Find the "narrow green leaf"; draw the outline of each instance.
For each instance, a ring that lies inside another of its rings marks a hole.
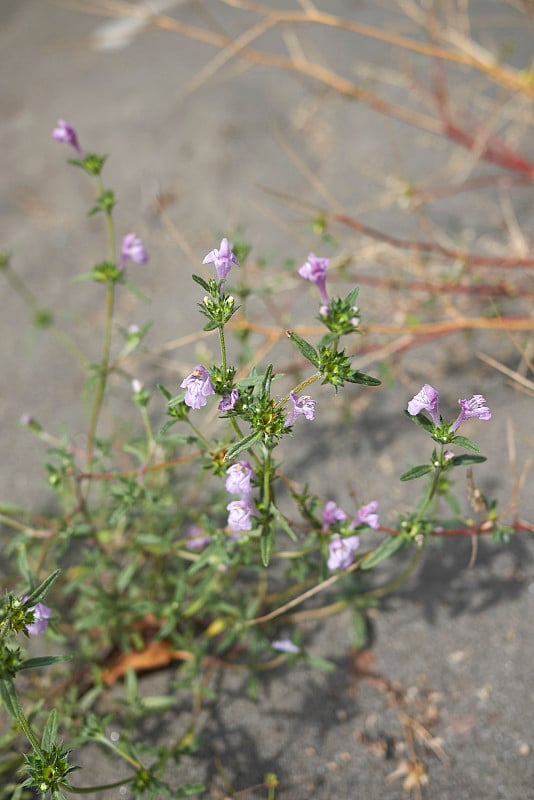
[[[296,535],[286,519],[273,502],[270,506],[270,511],[272,515],[280,526],[293,542],[297,542],[298,540]]]
[[[433,432],[434,428],[434,423],[427,417],[421,412],[416,415],[411,415],[406,409],[404,412],[406,416],[418,425],[428,432]]]
[[[463,455],[456,456],[452,458],[450,463],[454,466],[466,466],[485,462],[487,460],[484,456],[465,454],[461,454]]]
[[[400,481],[407,481],[424,476],[433,471],[432,465],[419,465],[412,468],[400,476]]]
[[[273,542],[273,538],[272,529],[270,525],[262,531],[260,539],[260,546],[262,562],[264,567],[268,567],[270,560],[270,555],[272,550]]]
[[[394,535],[384,540],[362,563],[360,568],[363,570],[368,570],[390,557],[403,547],[404,547],[408,540],[404,537],[399,535]]]
[[[239,442],[229,448],[226,454],[226,460],[231,461],[236,456],[244,450],[248,449],[254,445],[261,437],[261,432],[255,431],[245,437]]]
[[[346,298],[346,303],[351,306],[353,306],[354,305],[359,293],[359,286],[355,286],[349,293]]]
[[[479,447],[467,437],[459,435],[461,436],[455,436],[451,441],[452,444],[458,445],[475,453],[479,453],[480,451]]]
[[[350,377],[346,378],[347,382],[369,386],[377,386],[382,384],[381,380],[360,372],[355,370]]]
[[[23,661],[19,668],[20,670],[43,667],[58,663],[72,660],[72,655],[58,655],[56,656],[46,656],[30,658]]]
[[[209,293],[210,292],[210,288],[207,282],[201,277],[193,273],[192,278],[194,282],[195,282],[202,287],[205,291]]]
[[[185,784],[178,789],[175,795],[176,798],[189,797],[202,793],[206,791],[205,785],[201,784]]]
[[[26,607],[33,607],[44,598],[49,590],[60,574],[61,570],[57,569],[50,575],[37,587],[31,592],[26,601]]]
[[[157,387],[167,400],[169,401],[173,398],[171,394],[163,385],[158,383]]]
[[[54,707],[49,715],[42,735],[41,746],[43,750],[50,751],[55,744],[57,739],[58,723],[57,711]]]
[[[288,338],[293,342],[301,354],[316,367],[318,367],[320,362],[318,354],[311,344],[297,334],[292,331],[288,331],[287,334]]]
[[[0,679],[0,695],[5,706],[8,712],[14,720],[18,722],[18,701],[16,691],[12,680],[8,679],[9,680]]]

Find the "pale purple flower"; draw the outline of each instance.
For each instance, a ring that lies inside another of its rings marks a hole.
[[[124,236],[122,243],[118,269],[123,269],[125,264],[129,259],[138,264],[144,264],[148,262],[149,258],[142,241],[135,233],[131,233]]]
[[[197,365],[191,374],[184,379],[181,384],[181,388],[185,388],[186,390],[184,401],[186,405],[194,409],[199,409],[207,404],[207,397],[215,393],[208,370],[203,365]]]
[[[202,549],[210,543],[213,538],[209,535],[205,534],[202,528],[197,525],[193,525],[189,528],[188,535],[187,548],[192,549]]]
[[[214,249],[207,254],[203,260],[202,264],[214,263],[219,280],[225,280],[233,264],[239,265],[237,259],[231,248],[227,238],[223,238],[220,244],[219,250]]]
[[[334,501],[328,501],[325,505],[323,511],[323,524],[322,529],[325,533],[332,524],[346,520],[347,516],[345,512],[339,507],[338,507]]]
[[[353,563],[355,554],[359,547],[359,537],[355,535],[349,537],[343,538],[338,535],[333,535],[329,543],[329,552],[328,565],[329,569],[347,569]]]
[[[228,518],[228,526],[232,532],[247,531],[251,530],[252,526],[251,516],[256,513],[251,501],[246,496],[238,500],[230,502],[226,507],[229,513]]]
[[[26,630],[29,635],[39,635],[45,632],[48,626],[48,620],[52,614],[52,610],[41,603],[38,603],[29,609],[34,615],[34,621],[26,626]]]
[[[231,494],[237,494],[244,498],[248,497],[252,493],[251,480],[256,477],[254,472],[250,463],[246,461],[242,461],[230,466],[226,472],[225,488]]]
[[[316,257],[314,253],[309,253],[308,259],[305,263],[298,271],[300,276],[312,282],[319,290],[324,306],[328,306],[330,302],[326,289],[326,273],[329,262],[329,259]]]
[[[464,399],[458,400],[461,410],[457,418],[450,428],[450,433],[455,432],[462,423],[466,420],[474,417],[486,421],[491,419],[491,412],[489,408],[486,404],[486,399],[481,395],[477,394],[468,400]]]
[[[77,136],[76,130],[63,119],[59,119],[56,128],[54,128],[52,135],[54,140],[60,142],[69,144],[76,150],[80,158],[84,159],[84,154],[80,147]]]
[[[299,415],[303,415],[308,420],[313,421],[315,416],[315,410],[316,402],[309,395],[302,395],[298,397],[292,392],[290,392],[290,398],[293,404],[293,407],[287,416],[285,424],[288,426],[292,426]]]
[[[299,653],[301,649],[290,640],[286,639],[284,640],[277,640],[272,642],[271,645],[272,648],[280,652],[291,654],[295,654]]]
[[[425,384],[417,395],[416,394],[408,404],[407,409],[409,414],[414,416],[425,409],[431,416],[434,425],[439,426],[440,422],[439,405],[439,394],[430,384]]]
[[[372,501],[367,504],[362,506],[358,511],[351,527],[355,528],[360,525],[366,525],[371,528],[376,530],[379,526],[379,521],[377,512],[378,510],[378,501]]]
[[[239,397],[239,393],[237,389],[232,389],[230,393],[221,400],[218,405],[218,409],[223,412],[228,411],[233,409]]]

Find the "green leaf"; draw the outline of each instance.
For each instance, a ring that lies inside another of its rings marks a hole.
[[[297,542],[298,540],[296,535],[286,519],[273,502],[270,506],[270,511],[273,517],[277,522],[280,526],[293,542]]]
[[[179,788],[174,796],[177,798],[187,797],[191,797],[198,794],[206,792],[206,786],[202,784],[185,784]]]
[[[466,437],[461,435],[459,436],[455,436],[451,441],[452,444],[458,445],[475,453],[479,453],[480,452],[479,448],[476,444]]]
[[[450,463],[454,466],[468,466],[474,464],[482,463],[486,461],[486,457],[477,455],[462,454],[464,455],[455,456],[451,459]]]
[[[20,670],[44,667],[57,663],[73,660],[71,655],[58,655],[56,656],[45,656],[26,659],[19,668]]]
[[[176,697],[163,695],[161,696],[151,696],[143,697],[141,701],[142,709],[148,712],[161,712],[166,711],[172,708],[176,705]]]
[[[407,481],[415,479],[421,477],[430,473],[433,469],[432,465],[427,464],[425,465],[419,465],[412,468],[400,476],[400,481]]]
[[[273,538],[272,527],[268,524],[262,531],[260,539],[260,545],[261,557],[264,568],[269,565],[271,551],[272,551],[273,542]]]
[[[57,711],[54,707],[49,715],[42,735],[41,746],[44,751],[51,751],[56,742],[57,737],[58,725]]]
[[[433,422],[421,412],[416,415],[411,415],[406,409],[404,412],[406,416],[429,433],[433,432],[435,427]]]
[[[0,695],[8,712],[14,720],[18,722],[18,700],[15,688],[12,680],[8,679],[9,680],[0,679]]]
[[[30,608],[34,606],[44,598],[49,590],[60,574],[61,570],[57,569],[50,575],[36,588],[30,594],[25,602],[26,607]]]
[[[395,535],[387,538],[373,551],[369,555],[362,563],[360,568],[363,570],[368,570],[390,557],[407,544],[408,539],[400,535]]]
[[[193,273],[192,277],[193,281],[194,281],[199,285],[208,293],[210,293],[210,288],[207,282],[201,277]]]
[[[293,342],[301,354],[316,367],[318,368],[320,363],[319,356],[314,347],[297,334],[292,331],[288,331],[287,334],[288,338]]]
[[[359,286],[355,286],[350,292],[347,296],[345,300],[347,304],[347,305],[352,306],[354,305],[359,293]]]
[[[323,671],[333,671],[337,669],[337,665],[328,660],[317,655],[310,654],[306,656],[306,663],[311,667],[319,669]]]
[[[369,386],[377,386],[382,384],[381,380],[360,372],[358,371],[354,371],[351,376],[346,378],[347,382]]]
[[[230,461],[243,451],[253,446],[261,437],[261,432],[255,431],[254,432],[246,436],[239,442],[229,448],[226,454],[226,461]]]
[[[163,385],[158,383],[157,387],[162,394],[163,394],[166,399],[166,400],[170,401],[172,399],[172,395],[171,394]]]

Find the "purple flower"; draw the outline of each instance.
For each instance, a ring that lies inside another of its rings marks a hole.
[[[251,530],[252,526],[251,516],[256,513],[251,502],[246,496],[238,500],[230,502],[226,507],[229,512],[227,524],[231,531],[235,532]]]
[[[440,422],[439,405],[439,394],[430,384],[425,384],[417,395],[416,394],[408,404],[407,409],[409,414],[413,416],[417,415],[420,411],[425,410],[429,413],[435,426],[439,426]]]
[[[329,259],[316,257],[314,253],[310,253],[306,262],[298,271],[300,276],[310,281],[318,287],[324,306],[328,306],[330,302],[326,289],[326,271],[329,263]]]
[[[33,622],[26,626],[26,630],[29,635],[39,635],[45,632],[48,626],[48,620],[52,614],[52,610],[41,603],[37,603],[36,605],[28,610],[33,612],[34,618]]]
[[[54,128],[52,135],[54,140],[60,142],[69,144],[76,150],[80,158],[84,159],[84,154],[80,147],[77,136],[76,130],[63,119],[59,119],[56,128]]]
[[[295,654],[300,652],[300,648],[296,645],[289,639],[279,640],[271,642],[271,647],[275,650],[279,651],[284,653]]]
[[[135,233],[131,233],[124,236],[121,248],[121,254],[118,266],[119,270],[123,268],[127,260],[129,259],[138,264],[144,264],[148,262],[149,258],[141,239],[137,237]]]
[[[191,549],[202,549],[211,542],[212,538],[210,535],[205,534],[202,528],[197,525],[193,525],[189,528],[188,535],[188,540],[185,546]]]
[[[185,388],[186,390],[184,401],[186,405],[194,409],[199,409],[207,404],[207,397],[215,393],[208,370],[203,365],[197,365],[191,374],[184,379],[181,384],[181,388]]]
[[[237,389],[232,389],[230,393],[221,400],[218,405],[218,409],[223,412],[228,411],[233,409],[239,397],[239,393]]]
[[[314,420],[316,402],[309,395],[302,395],[298,397],[292,392],[290,392],[290,398],[293,404],[293,408],[289,413],[285,421],[286,426],[293,425],[296,419],[299,415],[303,415],[306,419],[311,421]]]
[[[371,502],[361,507],[357,512],[356,517],[353,522],[351,527],[355,528],[360,525],[366,525],[371,528],[376,530],[379,526],[378,513],[377,515],[378,505],[378,501],[371,501]]]
[[[329,569],[346,569],[351,566],[354,560],[354,556],[359,547],[359,537],[355,535],[349,537],[343,538],[338,535],[333,535],[329,543],[329,552],[328,565]]]
[[[225,488],[231,494],[237,494],[246,499],[252,492],[251,483],[251,479],[256,477],[249,462],[245,461],[241,461],[228,468],[226,475]]]
[[[473,417],[486,421],[491,419],[491,412],[489,408],[486,404],[486,399],[481,395],[477,394],[468,400],[464,399],[458,400],[461,410],[457,418],[450,428],[450,433],[455,432],[462,423],[466,420]]]
[[[202,264],[214,263],[219,280],[225,280],[233,264],[239,265],[237,259],[231,248],[227,238],[223,238],[220,244],[219,250],[214,249],[207,254],[203,260]]]
[[[328,501],[325,505],[323,511],[323,524],[322,528],[323,532],[326,532],[330,526],[338,522],[344,521],[347,517],[346,513],[339,507],[338,507],[334,501]]]

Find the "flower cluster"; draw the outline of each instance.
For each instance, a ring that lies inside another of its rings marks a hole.
[[[359,549],[360,541],[358,535],[341,535],[336,532],[330,537],[328,548],[328,569],[347,569],[354,561],[355,552]],[[346,527],[347,531],[368,527],[376,530],[379,526],[377,501],[373,501],[359,508],[353,521]],[[347,514],[333,501],[328,501],[323,508],[323,521],[322,530],[325,534],[330,528],[343,523],[347,520]]]
[[[422,388],[412,399],[408,404],[407,408],[409,415],[416,416],[423,411],[427,411],[436,429],[441,427],[442,419],[439,410],[439,393],[430,384],[425,384]],[[464,421],[471,418],[476,418],[486,421],[491,419],[491,412],[484,397],[479,394],[475,394],[469,399],[459,399],[460,413],[452,424],[445,424],[445,432],[453,435]]]
[[[230,502],[226,507],[229,513],[228,518],[228,527],[232,532],[249,531],[252,527],[252,516],[256,515],[256,511],[252,500],[252,481],[256,476],[249,462],[245,461],[240,461],[229,467],[226,473],[225,488],[231,494],[235,494],[239,495],[239,499]]]

